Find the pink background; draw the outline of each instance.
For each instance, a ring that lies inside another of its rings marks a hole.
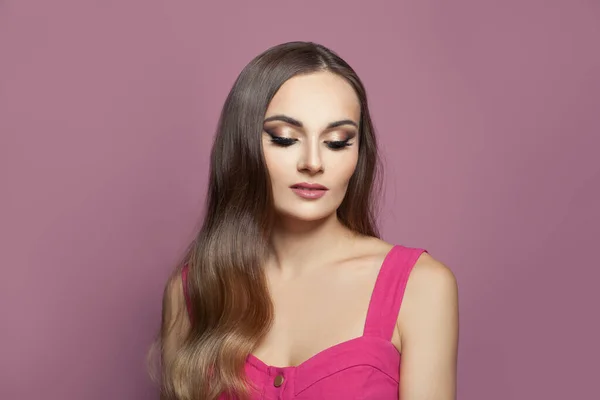
[[[213,2],[184,0],[54,1],[1,0],[0,6],[0,399],[93,400],[157,399],[144,370],[144,354],[158,325],[163,281],[197,225],[205,192],[209,149],[220,107],[236,75],[250,59],[268,47],[289,40],[313,40],[331,47],[354,66],[367,86],[388,172],[382,226],[387,241],[424,247],[454,270],[460,284],[461,328],[459,359],[459,400],[554,399],[590,399],[596,396],[600,333],[598,313],[600,181],[600,3],[593,1],[327,1]]]

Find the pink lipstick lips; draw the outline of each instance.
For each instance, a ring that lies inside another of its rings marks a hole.
[[[320,198],[326,194],[328,188],[322,185],[317,184],[313,183],[309,183],[303,182],[305,183],[299,183],[291,186],[292,191],[299,196],[306,199],[316,199]]]

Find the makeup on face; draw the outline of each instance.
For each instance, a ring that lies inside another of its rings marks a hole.
[[[273,192],[273,205],[280,215],[305,220],[313,220],[335,215],[337,209],[344,199],[349,182],[355,170],[359,158],[361,109],[359,100],[353,88],[344,78],[328,72],[320,72],[312,74],[295,76],[282,85],[269,104],[263,118],[261,144]]]
[[[298,183],[291,186],[290,187],[294,193],[303,198],[308,199],[317,199],[323,197],[329,189],[322,185],[314,183],[302,182],[303,183]]]
[[[291,117],[283,115],[276,115],[265,119],[263,129],[266,134],[270,136],[271,142],[280,147],[288,147],[293,145],[299,141],[298,137],[303,133],[304,127],[301,122]],[[353,140],[357,134],[358,124],[350,119],[346,119],[333,122],[328,124],[321,135],[325,136],[329,135],[328,139],[324,141],[325,145],[332,150],[340,150],[353,145]],[[284,122],[282,124],[273,124],[274,121]]]

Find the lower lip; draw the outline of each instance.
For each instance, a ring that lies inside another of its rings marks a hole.
[[[292,188],[292,191],[299,196],[303,198],[310,199],[316,199],[320,198],[326,194],[327,190],[317,189],[313,190],[300,188]]]

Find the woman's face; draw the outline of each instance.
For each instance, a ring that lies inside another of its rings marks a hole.
[[[293,77],[283,84],[270,103],[265,116],[262,138],[263,151],[270,176],[276,213],[280,217],[309,221],[323,219],[334,214],[344,198],[349,181],[354,171],[358,160],[360,105],[358,98],[350,84],[341,77],[327,71]],[[311,184],[320,185],[318,189],[307,187]]]

